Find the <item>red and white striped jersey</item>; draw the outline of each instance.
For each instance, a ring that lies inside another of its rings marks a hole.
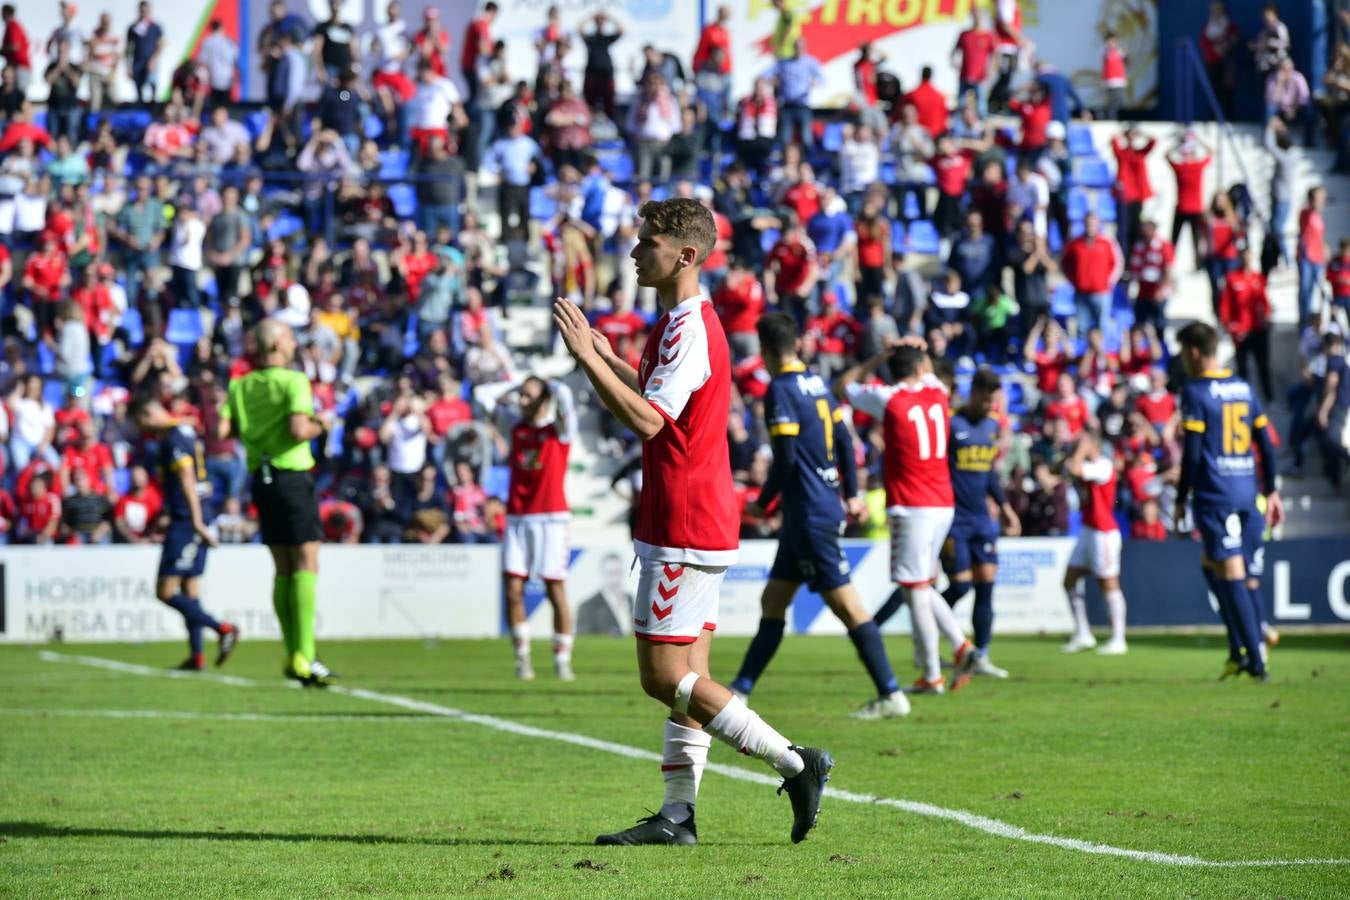
[[[634,531],[636,553],[643,558],[721,567],[734,563],[739,546],[739,514],[731,473],[727,433],[731,385],[730,355],[723,328],[708,297],[701,295],[682,301],[658,321],[648,337],[638,372],[640,392],[667,422],[663,428],[643,445],[643,483]]]
[[[884,447],[882,472],[888,510],[901,507],[955,508],[948,457],[949,415],[949,395],[944,385],[930,374],[915,382],[886,385],[849,384],[845,397],[854,408],[883,422]]]
[[[570,513],[564,487],[571,445],[577,431],[577,421],[573,396],[570,388],[562,382],[550,382],[554,409],[552,417],[540,424],[519,420],[511,430],[510,469],[510,488],[507,500],[507,514],[513,516],[565,516]]]
[[[1120,530],[1114,514],[1118,480],[1115,466],[1111,460],[1103,456],[1082,463],[1078,487],[1083,526],[1105,532]]]

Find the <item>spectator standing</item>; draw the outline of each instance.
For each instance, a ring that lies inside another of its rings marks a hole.
[[[1124,263],[1121,252],[1113,237],[1101,232],[1099,218],[1091,212],[1084,218],[1084,233],[1067,244],[1060,263],[1065,276],[1074,289],[1078,334],[1083,337],[1093,328],[1105,329],[1110,322],[1114,288],[1123,271]]]
[[[887,58],[883,52],[874,54],[871,42],[865,42],[859,46],[859,54],[853,65],[855,93],[855,102],[858,108],[859,123],[868,125],[878,134],[884,134],[887,129],[887,117],[881,106],[877,66]]]
[[[112,90],[118,62],[122,57],[122,39],[114,29],[110,12],[102,12],[99,17],[98,24],[89,39],[84,70],[89,77],[89,108],[91,112],[99,112],[105,104],[114,101]]]
[[[721,51],[718,61],[718,69],[724,76],[731,76],[732,70],[731,36],[726,26],[731,17],[731,9],[724,4],[718,7],[716,17],[712,22],[705,26],[700,35],[692,61],[692,68],[697,73],[712,56],[715,51]]]
[[[43,378],[39,375],[33,374],[23,378],[7,401],[12,417],[10,432],[10,461],[13,471],[21,472],[28,467],[30,462],[36,459],[56,466],[59,461],[54,445],[56,436],[55,411],[45,398]]]
[[[1316,120],[1311,103],[1311,95],[1307,81],[1303,75],[1295,69],[1292,59],[1287,57],[1279,62],[1275,70],[1267,77],[1265,87],[1265,111],[1267,120],[1279,118],[1288,128],[1302,123],[1305,135],[1304,144],[1311,147],[1315,144],[1314,133]]]
[[[334,131],[342,140],[350,157],[355,158],[359,153],[364,125],[363,110],[365,106],[357,72],[352,69],[344,69],[331,78],[323,89],[316,111],[320,127]]]
[[[559,98],[549,110],[544,119],[547,142],[551,149],[556,170],[565,166],[581,169],[591,143],[591,125],[592,119],[590,106],[576,93],[571,81],[563,81]],[[688,136],[692,133],[686,128],[683,133]]]
[[[330,0],[330,17],[316,25],[313,33],[312,48],[315,76],[322,83],[337,81],[341,73],[351,68],[355,61],[355,29],[341,18],[343,3],[339,0]],[[428,10],[435,11],[435,7],[428,7]]]
[[[946,262],[948,269],[958,275],[960,288],[968,294],[972,303],[976,305],[984,303],[992,289],[997,289],[996,280],[1001,270],[997,243],[993,235],[986,231],[983,214],[976,210],[972,210],[966,214],[964,231],[952,245]]]
[[[1128,64],[1128,56],[1120,46],[1117,35],[1113,32],[1108,32],[1105,37],[1105,45],[1103,53],[1101,78],[1105,96],[1104,113],[1108,122],[1117,120],[1125,101],[1128,82],[1127,68]]]
[[[954,143],[948,135],[938,139],[937,154],[931,162],[938,191],[938,198],[934,216],[934,223],[942,239],[949,239],[961,228],[961,218],[962,203],[971,169],[970,157],[958,152]]]
[[[757,78],[752,93],[741,101],[738,107],[736,120],[737,154],[740,162],[757,176],[763,174],[779,130],[778,103],[773,91],[772,82],[766,78]]]
[[[128,306],[139,309],[140,292],[147,274],[159,266],[159,249],[164,239],[165,214],[163,204],[154,194],[151,179],[146,175],[137,176],[131,202],[127,203],[108,227],[108,233],[122,248],[122,263],[125,273]]]
[[[60,47],[64,45],[67,49],[70,61],[78,68],[82,67],[85,60],[88,39],[84,31],[75,20],[77,10],[76,3],[63,0],[58,5],[59,23],[49,37],[46,46],[47,58],[52,59],[58,56]]]
[[[1246,236],[1231,199],[1225,191],[1217,191],[1212,202],[1208,223],[1206,267],[1211,289],[1212,308],[1217,318],[1224,279],[1238,264],[1239,251],[1246,242]]]
[[[1141,223],[1139,235],[1131,249],[1128,267],[1129,278],[1134,288],[1134,321],[1140,324],[1149,323],[1161,332],[1166,323],[1165,306],[1171,294],[1173,280],[1174,246],[1159,234],[1155,221],[1145,218]]]
[[[1147,158],[1157,143],[1153,138],[1144,138],[1136,126],[1130,125],[1123,132],[1112,139],[1112,148],[1117,164],[1117,196],[1121,205],[1120,240],[1127,246],[1131,245],[1137,234],[1144,204],[1153,197],[1147,166]]]
[[[936,139],[947,131],[948,115],[947,99],[932,82],[933,70],[931,66],[924,66],[921,70],[921,79],[919,84],[904,96],[903,105],[915,107],[917,120],[929,133],[930,137]]]
[[[273,116],[274,139],[279,139],[289,151],[298,146],[301,133],[299,118],[305,85],[307,62],[289,30],[279,29],[276,34],[275,42],[270,45],[271,61],[267,71],[266,103]]]
[[[1220,303],[1219,318],[1235,345],[1235,360],[1239,375],[1244,380],[1248,380],[1248,361],[1255,361],[1263,402],[1270,404],[1272,397],[1269,353],[1270,347],[1269,335],[1270,307],[1265,276],[1253,269],[1250,250],[1244,249],[1239,256],[1239,268],[1227,276]]]
[[[1193,130],[1187,129],[1166,158],[1175,176],[1177,202],[1172,222],[1171,241],[1173,248],[1178,247],[1183,226],[1189,226],[1197,264],[1205,256],[1204,197],[1204,185],[1205,173],[1211,161],[1212,155],[1210,148],[1202,142]]]
[[[448,227],[452,233],[459,233],[459,204],[465,169],[463,161],[451,155],[443,137],[436,135],[430,139],[427,155],[418,161],[416,171],[420,177],[417,184],[418,208],[422,231],[434,236],[441,227]]]
[[[163,42],[163,29],[152,19],[150,3],[143,0],[138,4],[138,17],[128,29],[126,36],[126,54],[128,62],[128,74],[135,88],[137,102],[154,102],[157,98],[158,84],[156,71]]]
[[[1072,80],[1048,62],[1041,60],[1036,65],[1036,81],[1050,105],[1050,120],[1066,125],[1074,112],[1081,112],[1086,109],[1075,89]]]
[[[418,65],[427,64],[438,77],[446,77],[448,73],[446,57],[450,41],[449,35],[439,22],[440,12],[435,5],[424,7],[423,14],[423,26],[413,37],[412,43],[418,59]]]
[[[1051,304],[1048,283],[1049,274],[1058,270],[1058,266],[1048,249],[1045,237],[1037,235],[1031,222],[1024,220],[1018,223],[1014,245],[1009,254],[1008,262],[1013,270],[1014,295],[1020,309],[1019,320],[1019,341],[1025,343],[1030,330],[1045,317],[1049,316]]]
[[[733,257],[726,277],[713,296],[713,304],[723,325],[735,361],[759,355],[759,344],[756,323],[765,310],[765,295],[763,287],[754,272],[739,258]]]
[[[792,56],[779,59],[772,72],[777,85],[778,105],[778,142],[785,147],[792,142],[795,130],[803,147],[809,149],[814,143],[811,97],[816,87],[824,83],[823,75],[819,61],[807,53],[805,41],[799,38],[794,44]]]
[[[1280,20],[1278,6],[1273,2],[1267,2],[1262,11],[1262,28],[1249,44],[1258,71],[1263,78],[1272,74],[1289,55],[1291,45],[1290,36],[1287,26]]]
[[[1025,89],[1025,99],[1015,99],[1009,103],[1009,110],[1020,117],[1020,150],[1023,155],[1037,162],[1048,144],[1047,130],[1052,121],[1058,121],[1054,113],[1054,106],[1047,90],[1042,82],[1034,82]]]
[[[644,80],[637,95],[629,108],[627,130],[634,147],[634,164],[638,179],[656,178],[663,181],[670,177],[671,160],[667,148],[671,140],[683,128],[680,103],[661,74],[652,71]]]
[[[769,303],[795,317],[799,325],[804,325],[809,312],[809,303],[819,278],[814,245],[807,236],[803,227],[794,214],[789,213],[781,237],[768,254],[764,268],[764,292]]]
[[[410,380],[405,377],[399,379],[398,390],[379,429],[379,438],[385,448],[387,464],[392,478],[391,490],[394,500],[402,507],[409,503],[419,489],[420,473],[426,464],[428,449],[428,436],[432,431],[425,413],[425,404],[422,398],[413,393]]]
[[[204,241],[205,257],[214,270],[220,304],[226,305],[238,296],[240,275],[247,262],[247,254],[253,243],[253,228],[251,219],[239,206],[239,190],[237,186],[226,184],[221,191],[222,210],[211,219],[206,231]]]
[[[776,59],[781,60],[791,57],[801,36],[807,15],[797,11],[796,4],[788,0],[771,0],[773,8],[778,12],[774,27],[769,37],[768,48]]]
[[[503,238],[509,240],[524,240],[528,238],[529,216],[529,192],[535,173],[543,164],[542,153],[537,143],[524,132],[522,122],[512,122],[507,136],[496,140],[490,148],[487,161],[488,166],[496,168],[501,178],[498,189],[498,204]]]
[[[1239,43],[1238,28],[1229,16],[1225,0],[1211,0],[1209,16],[1200,36],[1199,45],[1210,83],[1215,91],[1223,114],[1231,120],[1237,73],[1237,60],[1235,51]]]
[[[1325,277],[1328,253],[1323,215],[1326,199],[1326,189],[1317,185],[1308,191],[1307,204],[1299,215],[1298,252],[1298,264],[1299,282],[1298,301],[1299,321],[1301,325],[1309,320],[1316,304],[1317,296]]]
[[[191,204],[179,203],[169,237],[168,262],[172,270],[171,289],[176,307],[198,310],[201,306],[198,280],[203,263],[203,249],[206,232],[206,225]]]
[[[1034,166],[1030,158],[1023,156],[1018,158],[1013,176],[1008,182],[1006,194],[1009,218],[1014,222],[1026,219],[1031,221],[1037,235],[1044,237],[1048,236],[1048,217],[1050,201],[1050,189],[1047,179]]]
[[[28,305],[34,316],[39,338],[51,331],[56,317],[56,310],[71,282],[71,277],[67,257],[59,245],[55,234],[48,230],[40,233],[37,251],[30,254],[25,264],[20,286],[28,298]]]
[[[428,61],[423,60],[418,63],[418,80],[409,108],[410,137],[417,155],[426,155],[431,137],[439,136],[447,142],[447,146],[454,147],[450,130],[451,124],[460,129],[468,122],[458,89],[451,80],[438,73]]]
[[[222,21],[218,18],[211,20],[208,37],[204,38],[198,50],[197,60],[207,69],[210,92],[208,101],[211,107],[227,106],[232,102],[234,86],[238,70],[239,46],[225,33]]]
[[[45,70],[44,77],[48,87],[48,125],[53,142],[66,135],[74,145],[79,143],[83,126],[84,108],[78,96],[78,92],[82,75],[81,66],[71,59],[71,44],[65,40],[55,43],[56,51],[55,57]]]
[[[926,218],[928,188],[931,170],[937,169],[933,159],[939,145],[924,126],[919,124],[917,108],[909,104],[902,108],[900,121],[896,122],[891,130],[889,138],[896,159],[894,193],[895,201],[902,219]],[[962,153],[954,156],[943,156],[943,163],[949,165],[965,165],[967,172],[971,159]],[[963,193],[966,174],[962,174],[959,193]],[[846,196],[850,203],[861,203],[861,196],[854,200]],[[849,207],[856,215],[856,206]]]
[[[4,61],[6,70],[13,69],[16,74],[16,85],[20,91],[26,91],[31,77],[31,45],[26,31],[18,20],[15,5],[7,3],[0,7],[0,17],[3,21],[3,35],[0,39],[0,56]]]
[[[482,58],[491,55],[494,42],[492,27],[498,12],[498,4],[489,0],[478,15],[472,19],[466,27],[460,58],[460,70],[466,86],[466,101],[469,107],[476,109],[481,99],[478,78],[479,64]]]
[[[992,72],[991,62],[998,46],[997,36],[985,26],[984,13],[977,7],[973,7],[970,27],[959,35],[952,54],[953,65],[958,69],[958,87],[957,106],[963,105],[968,95],[973,95],[978,113],[982,120],[987,114],[985,87]]]
[[[1277,117],[1271,117],[1268,122],[1264,137],[1265,146],[1273,162],[1270,191],[1271,201],[1271,214],[1268,233],[1278,242],[1279,260],[1287,264],[1291,259],[1285,234],[1293,199],[1297,158],[1292,148],[1292,140],[1283,121]]]
[[[583,98],[592,110],[601,112],[612,122],[617,120],[615,97],[615,71],[611,46],[623,36],[623,29],[600,9],[592,19],[592,26],[588,31],[583,23],[578,32],[586,49],[586,60],[583,77]]]

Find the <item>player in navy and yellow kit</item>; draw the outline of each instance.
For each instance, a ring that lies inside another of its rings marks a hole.
[[[1218,331],[1205,323],[1191,323],[1178,334],[1188,378],[1180,397],[1185,441],[1177,501],[1177,521],[1183,521],[1188,498],[1193,494],[1194,523],[1202,536],[1204,559],[1229,634],[1230,655],[1224,677],[1246,672],[1259,680],[1267,679],[1262,643],[1260,597],[1247,586],[1247,558],[1254,557],[1265,523],[1276,526],[1283,522],[1284,512],[1274,479],[1274,450],[1269,437],[1266,417],[1250,384],[1217,366]],[[1261,470],[1260,489],[1266,492],[1266,516],[1257,511],[1258,473],[1253,447],[1258,447]]]
[[[202,630],[208,627],[219,635],[219,645],[216,666],[223,664],[232,652],[239,638],[238,628],[232,624],[218,621],[202,608],[199,598],[199,581],[205,570],[207,549],[217,545],[206,523],[206,507],[210,499],[211,482],[206,478],[203,445],[192,426],[173,417],[158,400],[151,397],[140,400],[132,411],[135,421],[143,431],[154,433],[159,441],[158,457],[162,489],[164,496],[163,509],[168,519],[157,578],[157,598],[183,615],[189,634],[190,656],[177,668],[187,670],[205,670]]]
[[[909,706],[892,671],[878,628],[866,612],[850,580],[849,566],[839,544],[846,509],[858,515],[865,505],[858,493],[853,441],[822,377],[808,371],[798,357],[798,332],[795,320],[787,314],[769,313],[757,322],[762,357],[772,380],[764,400],[765,421],[772,441],[774,465],[757,501],[747,511],[755,514],[779,499],[783,518],[778,552],[762,597],[762,619],[736,679],[729,686],[746,697],[778,649],[784,633],[786,611],[803,582],[822,596],[827,606],[843,622],[877,690],[877,697],[852,714],[859,719],[891,718],[908,714]]]
[[[974,587],[975,600],[973,618],[975,651],[974,673],[1006,678],[1008,673],[992,664],[988,657],[993,618],[992,596],[997,572],[997,542],[1002,530],[1010,536],[1020,535],[1020,522],[1007,500],[994,465],[999,454],[999,423],[991,416],[1002,390],[1000,379],[991,369],[981,368],[972,378],[968,403],[951,417],[948,450],[955,503],[954,519],[941,558],[950,583],[943,596],[952,606]],[[989,499],[997,504],[999,519],[990,515]]]

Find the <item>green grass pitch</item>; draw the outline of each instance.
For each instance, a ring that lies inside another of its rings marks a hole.
[[[702,844],[694,848],[600,848],[593,835],[627,826],[660,803],[661,781],[655,762],[426,713],[365,696],[285,688],[276,644],[245,641],[224,673],[262,683],[241,685],[194,677],[169,679],[43,659],[38,648],[0,648],[0,896],[109,896],[114,897],[406,895],[545,897],[1333,897],[1350,895],[1350,864],[1213,867],[1098,855],[987,833],[964,824],[880,805],[826,799],[817,830],[801,846],[789,844],[789,801],[767,786],[707,773],[697,813]],[[1274,655],[1272,684],[1217,682],[1223,651],[1217,637],[1137,637],[1125,658],[1063,657],[1053,640],[997,639],[995,658],[1014,673],[1008,682],[981,680],[954,696],[917,698],[907,720],[855,723],[844,715],[868,695],[868,684],[846,639],[788,637],[751,703],[796,742],[826,745],[837,759],[832,788],[962,810],[1040,834],[1213,862],[1350,858],[1350,636],[1288,636]],[[576,650],[576,683],[552,681],[544,642],[536,644],[537,683],[516,683],[506,641],[328,643],[324,657],[347,686],[657,752],[662,712],[637,687],[631,640],[581,639]],[[50,647],[52,651],[160,667],[180,659],[178,645]],[[714,673],[729,680],[747,641],[720,637],[714,647]],[[770,771],[718,745],[711,761],[748,770]],[[890,638],[891,654],[908,677],[909,641]]]

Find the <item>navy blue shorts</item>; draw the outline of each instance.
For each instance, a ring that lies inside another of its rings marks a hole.
[[[173,522],[169,526],[162,548],[162,553],[158,573],[159,577],[195,578],[204,574],[208,548],[189,523]]]
[[[980,521],[964,521],[956,519],[943,546],[941,559],[947,575],[968,571],[975,565],[991,564],[998,565],[997,544],[1000,533],[999,525],[991,519]]]
[[[781,533],[777,554],[769,574],[769,578],[798,584],[803,583],[819,594],[842,586],[850,582],[850,568],[839,543],[839,524],[821,523],[802,526],[785,525]]]
[[[1260,517],[1254,507],[1246,509],[1235,509],[1231,507],[1220,507],[1209,509],[1194,509],[1196,528],[1200,531],[1204,555],[1209,561],[1219,562],[1240,554],[1247,558],[1248,529],[1254,527],[1250,520]],[[1257,533],[1259,546],[1259,529]]]

